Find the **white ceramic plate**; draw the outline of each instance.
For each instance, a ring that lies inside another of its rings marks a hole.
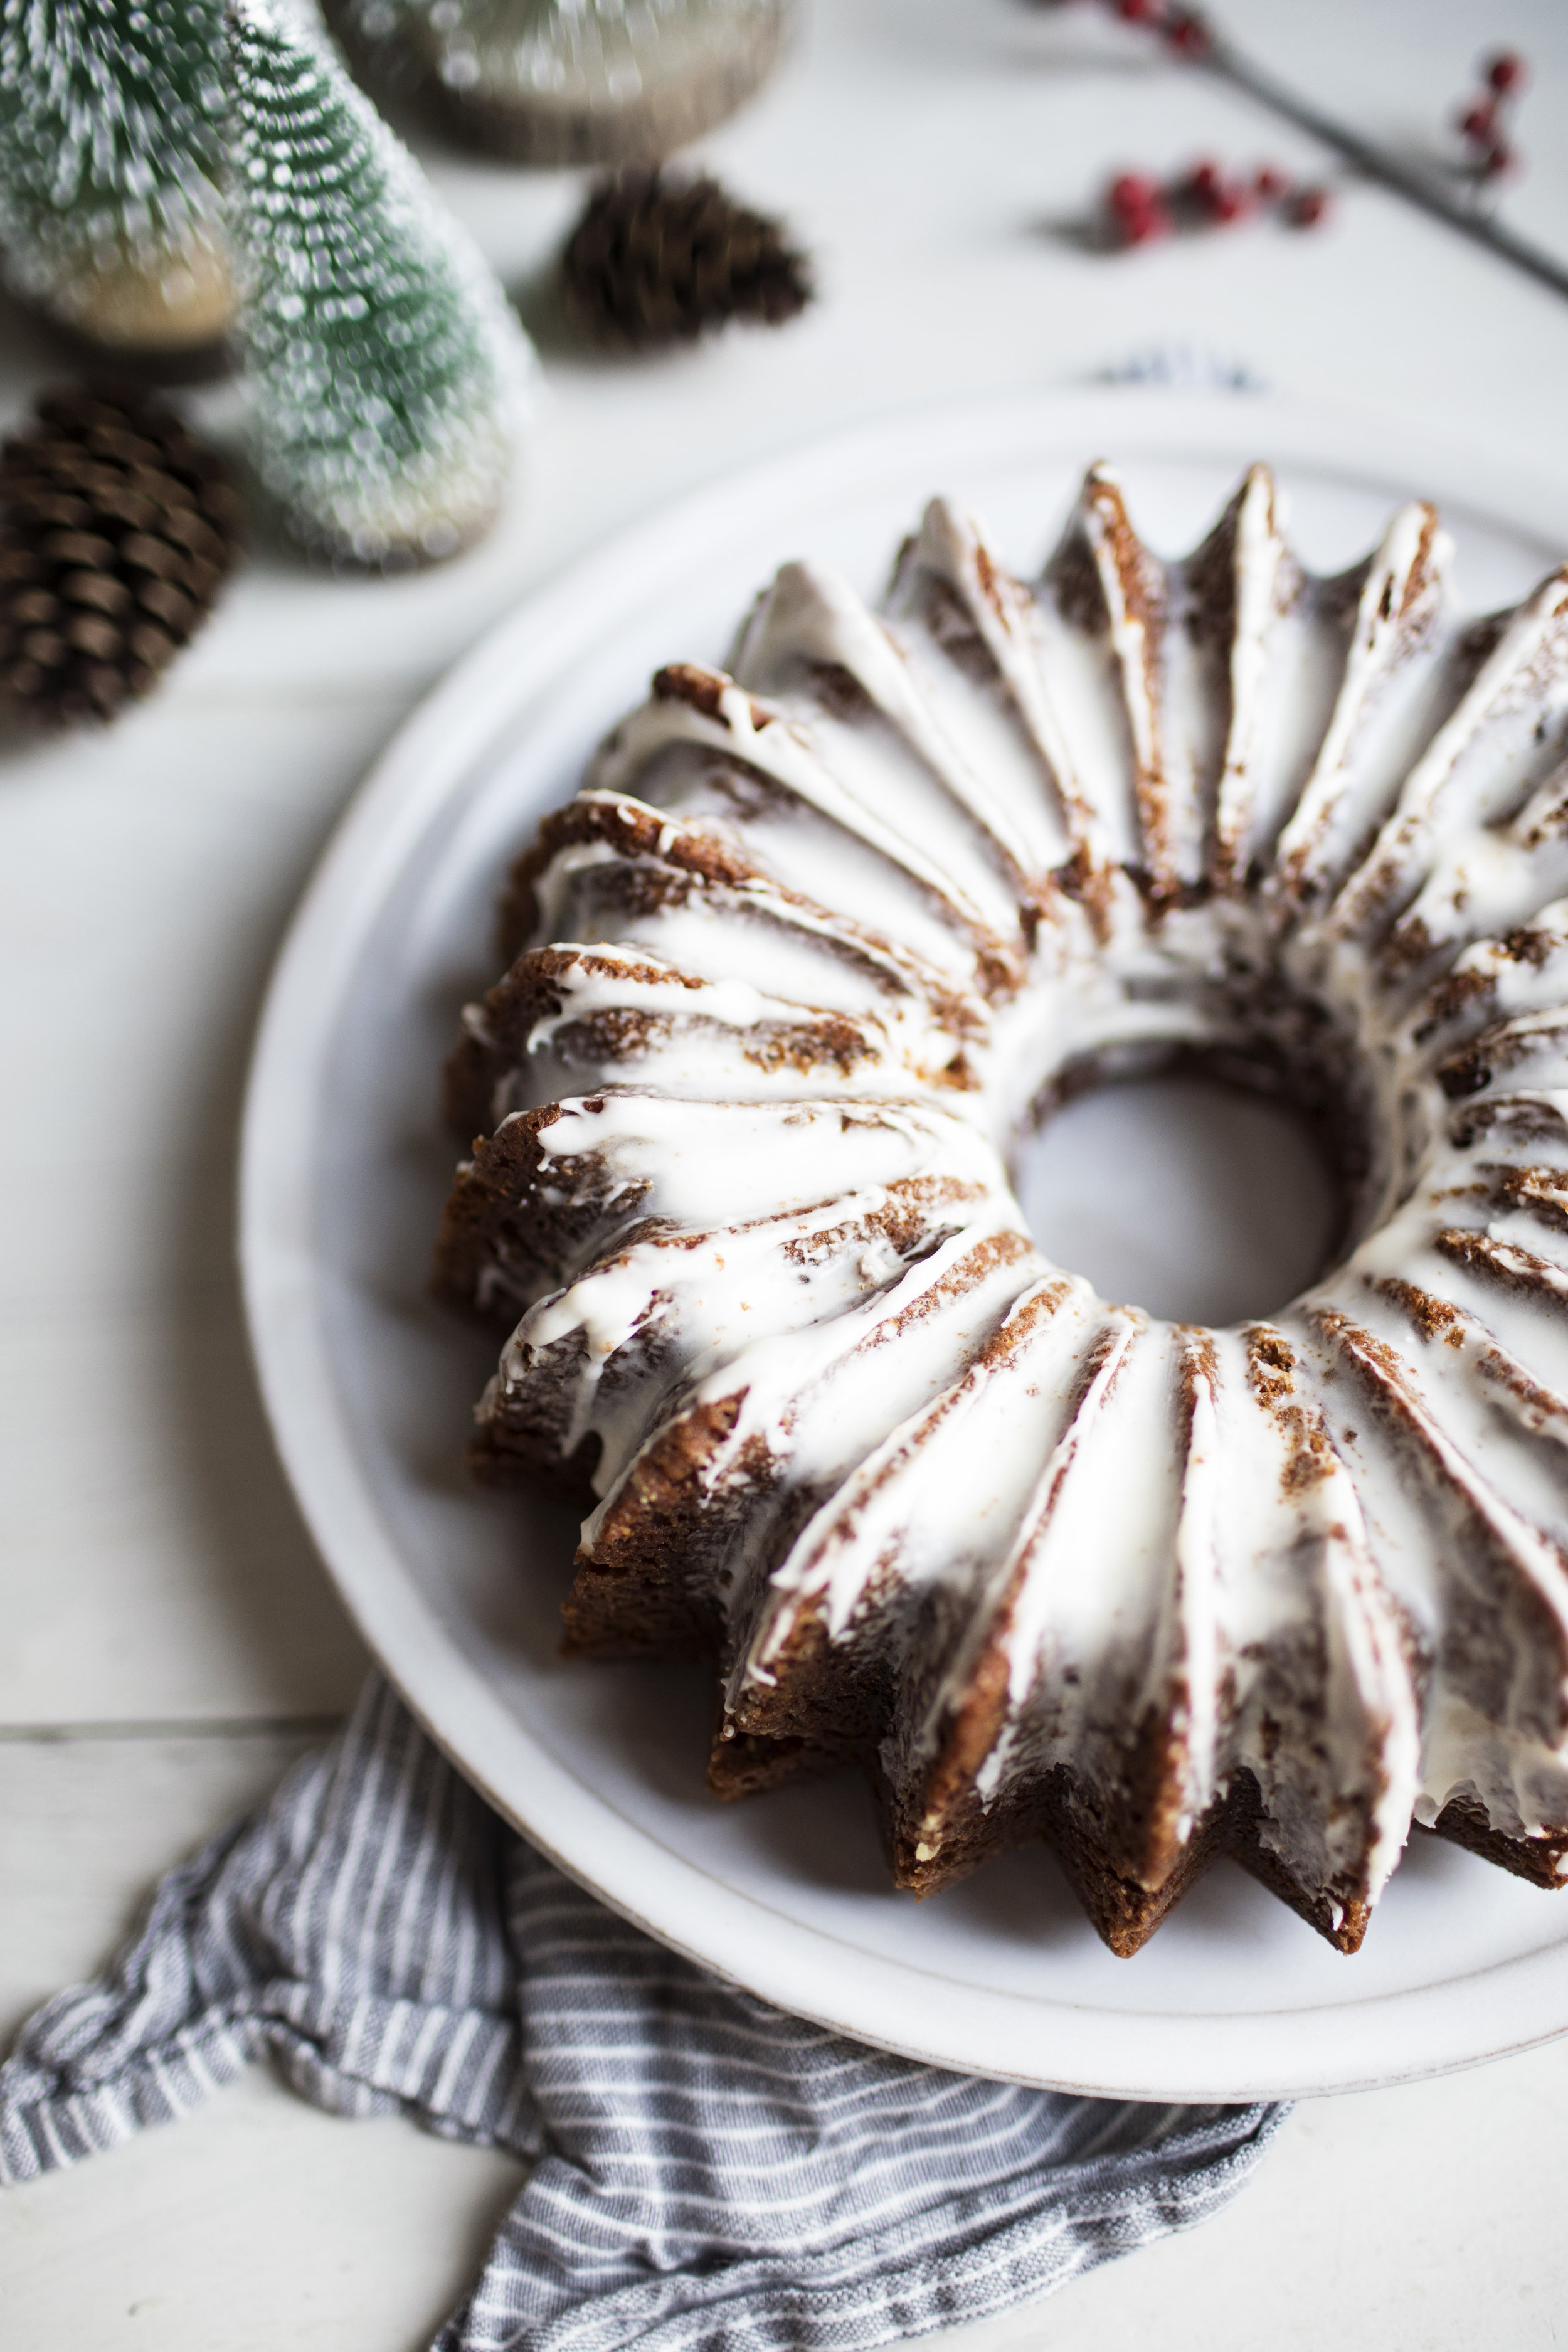
[[[508,854],[574,785],[586,753],[668,657],[720,658],[738,615],[779,560],[802,553],[830,560],[874,591],[926,495],[940,488],[973,504],[1016,566],[1038,562],[1088,460],[1114,456],[1148,535],[1173,551],[1193,543],[1248,459],[1272,459],[1291,494],[1296,541],[1317,566],[1344,562],[1370,545],[1394,499],[1436,493],[1458,537],[1465,600],[1479,608],[1516,598],[1568,547],[1568,492],[1515,480],[1489,461],[1423,446],[1412,426],[1290,410],[1257,399],[1107,392],[920,413],[805,451],[693,499],[572,570],[491,633],[406,725],[359,795],[308,890],[273,980],[251,1077],[245,1140],[241,1248],[251,1328],[267,1402],[289,1474],[341,1591],[370,1643],[435,1738],[498,1808],[575,1877],[650,1932],[784,2008],[946,2067],[1126,2097],[1228,2099],[1361,2087],[1458,2066],[1568,2030],[1568,1905],[1430,1839],[1413,1843],[1358,1958],[1344,1960],[1229,1864],[1216,1868],[1133,1962],[1115,1960],[1099,1945],[1043,1849],[1019,1851],[919,1906],[887,1885],[866,1794],[846,1780],[722,1807],[704,1791],[710,1677],[689,1668],[563,1664],[554,1645],[574,1528],[552,1504],[483,1496],[464,1483],[459,1451],[494,1343],[429,1305],[422,1284],[454,1153],[437,1121],[437,1072],[463,999],[489,982],[493,892]]]

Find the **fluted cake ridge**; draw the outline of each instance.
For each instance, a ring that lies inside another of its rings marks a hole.
[[[1255,466],[1194,553],[1166,563],[1139,540],[1114,475],[1097,466],[1038,579],[1012,578],[970,517],[938,499],[900,551],[881,612],[819,566],[786,564],[744,621],[725,669],[673,662],[516,863],[502,904],[506,974],[466,1016],[447,1096],[473,1156],[460,1166],[437,1245],[437,1285],[509,1333],[478,1413],[475,1467],[500,1477],[542,1465],[592,1485],[565,1624],[584,1654],[713,1655],[722,1685],[711,1781],[729,1796],[847,1760],[864,1768],[886,1822],[898,1883],[926,1893],[1004,1845],[1045,1836],[1112,1949],[1134,1951],[1211,1859],[1228,1851],[1342,1949],[1353,1951],[1415,1820],[1546,1886],[1568,1866],[1568,570],[1508,614],[1468,620],[1455,608],[1449,543],[1430,505],[1404,507],[1363,563],[1319,579],[1292,554],[1270,472]],[[1347,1210],[1337,1265],[1278,1316],[1218,1330],[1158,1321],[1045,1259],[1018,1209],[1007,1171],[1028,1129],[1082,1083],[1194,1055],[1294,1097],[1334,1140]]]

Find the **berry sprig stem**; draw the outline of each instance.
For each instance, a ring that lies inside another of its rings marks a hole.
[[[1519,159],[1511,136],[1513,109],[1528,84],[1529,73],[1525,61],[1516,51],[1501,50],[1484,62],[1484,84],[1458,114],[1457,126],[1467,153],[1460,170],[1473,201],[1479,201],[1498,180],[1516,169]]]
[[[1206,15],[1189,8],[1166,8],[1160,0],[1111,0],[1117,14],[1153,33],[1176,58],[1219,76],[1342,156],[1353,167],[1558,293],[1568,297],[1568,264],[1510,229],[1494,215],[1478,208],[1468,190],[1461,194],[1435,173],[1426,171],[1341,121],[1248,57]]]

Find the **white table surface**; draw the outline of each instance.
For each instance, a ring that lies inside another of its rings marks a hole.
[[[0,751],[0,2032],[106,1954],[159,1872],[251,1800],[347,1705],[365,1664],[276,1469],[249,1373],[231,1257],[234,1130],[249,1035],[273,947],[319,845],[366,765],[423,690],[480,626],[564,562],[698,480],[847,421],[945,394],[1078,383],[1162,345],[1239,360],[1277,390],[1409,413],[1560,480],[1567,470],[1568,305],[1375,191],[1352,193],[1330,229],[1295,237],[1266,226],[1110,258],[1048,235],[1119,164],[1169,168],[1203,152],[1312,167],[1312,150],[1205,78],[1154,66],[1084,9],[1035,10],[1019,0],[818,0],[804,40],[765,97],[703,151],[737,188],[786,213],[820,257],[821,302],[795,327],[634,364],[546,354],[546,389],[520,493],[491,541],[457,567],[398,583],[334,583],[258,555],[158,699],[104,734]],[[416,2352],[461,2287],[520,2173],[397,2124],[328,2120],[253,2074],[185,2124],[0,2200],[0,2337],[9,2352],[198,2352],[295,2346]],[[1308,2347],[1346,2328],[1390,2352],[1556,2346],[1568,2270],[1559,2198],[1568,2148],[1568,2042],[1462,2076],[1300,2108],[1256,2184],[1216,2222],[1098,2273],[1053,2301],[952,2336],[974,2352],[1157,2336],[1170,2352]],[[1415,137],[1447,110],[1486,43],[1516,40],[1538,68],[1521,129],[1534,171],[1508,201],[1517,225],[1568,252],[1568,12],[1558,0],[1226,0],[1231,29],[1301,85],[1392,137]],[[575,183],[433,154],[433,173],[527,303],[577,199]],[[60,363],[40,333],[0,312],[0,421]]]

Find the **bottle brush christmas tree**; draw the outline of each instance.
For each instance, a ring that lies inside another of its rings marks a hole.
[[[436,204],[416,166],[321,42],[264,0],[229,7],[227,74],[230,228],[243,289],[241,333],[250,373],[256,465],[296,538],[331,561],[394,569],[454,553],[485,530],[500,499],[532,353],[478,249]]]
[[[0,0],[0,271],[15,294],[109,351],[168,357],[218,343],[230,323],[234,303],[220,219],[221,0]]]

